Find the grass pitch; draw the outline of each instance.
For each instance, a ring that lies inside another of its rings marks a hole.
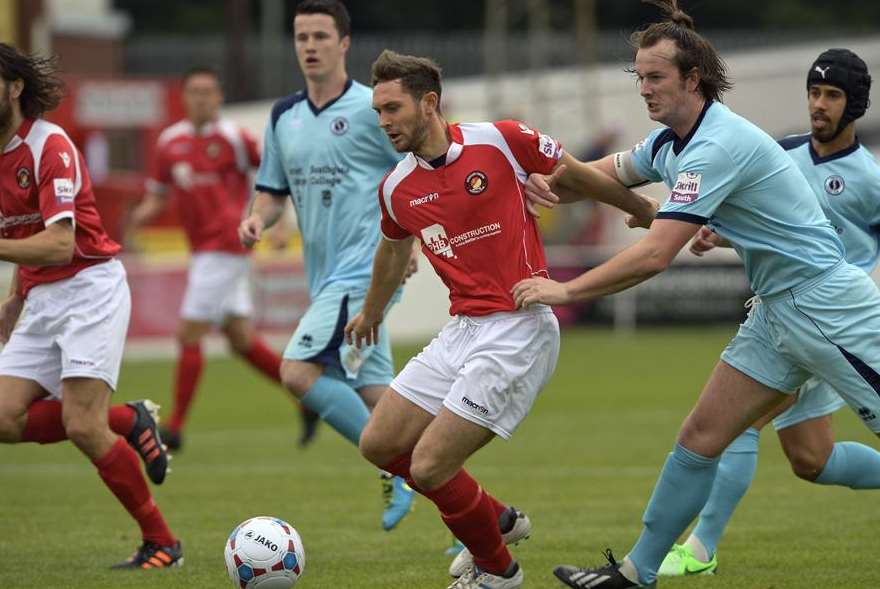
[[[47,447],[30,444],[0,447],[0,583],[3,589],[231,588],[224,571],[223,546],[228,534],[237,523],[253,515],[274,515],[290,521],[302,534],[306,552],[305,572],[298,589],[394,588],[441,589],[448,585],[446,548],[450,538],[431,505],[424,498],[398,529],[387,534],[380,529],[380,485],[375,471],[342,439],[324,426],[315,444],[305,452],[296,449],[297,419],[290,402],[278,389],[233,359],[208,362],[187,432],[185,451],[173,460],[173,473],[153,494],[184,546],[186,565],[179,570],[143,573],[108,571],[107,566],[126,557],[140,543],[135,525],[103,486],[92,467],[67,443]],[[562,587],[550,574],[554,563],[597,564],[606,545],[622,557],[639,534],[641,513],[675,435],[733,329],[642,330],[626,339],[602,330],[566,330],[557,374],[511,442],[495,441],[468,464],[471,471],[492,494],[527,511],[533,522],[533,537],[512,550],[526,572],[525,589]],[[791,475],[771,428],[763,432],[757,477],[719,548],[719,575],[662,581],[661,587],[713,589],[860,589],[880,586],[876,562],[876,493],[808,485]],[[126,362],[117,401],[149,397],[168,407],[172,365],[168,362]],[[848,411],[841,411],[835,422],[837,437],[876,445],[876,440]],[[396,348],[397,362],[405,362],[418,348]]]

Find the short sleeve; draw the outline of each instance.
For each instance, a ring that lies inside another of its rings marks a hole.
[[[673,219],[702,224],[707,223],[717,209],[731,194],[737,186],[737,167],[727,151],[714,142],[706,142],[690,146],[689,153],[682,158],[669,198],[661,207],[656,219]]]
[[[383,237],[392,241],[398,241],[408,237],[412,234],[399,225],[392,215],[389,211],[384,194],[384,187],[387,176],[379,183],[378,196],[381,213],[381,217],[380,226]]]
[[[277,139],[275,132],[275,125],[270,121],[266,128],[264,136],[263,152],[255,182],[257,191],[283,196],[290,194],[290,190],[287,178],[285,174]]]
[[[560,143],[555,139],[517,121],[509,120],[495,123],[496,128],[501,132],[514,157],[527,174],[535,173],[550,174],[556,166],[564,151]]]
[[[635,145],[630,151],[629,160],[635,172],[639,177],[652,182],[658,182],[662,181],[662,176],[654,166],[654,160],[656,153],[655,144],[662,140],[661,136],[665,133],[670,133],[669,129],[659,128],[653,131],[643,140]]]
[[[70,141],[64,135],[54,134],[49,137],[44,146],[37,173],[39,180],[39,208],[45,226],[66,218],[75,220],[75,199],[82,187],[81,164],[78,154]]]
[[[250,167],[255,168],[260,165],[260,154],[257,140],[246,130],[242,129],[241,134]]]
[[[172,183],[171,170],[171,164],[167,156],[167,143],[163,142],[159,142],[151,158],[148,176],[146,180],[146,187],[147,191],[161,194],[167,191],[168,187]]]

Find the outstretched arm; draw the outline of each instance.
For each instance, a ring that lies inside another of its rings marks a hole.
[[[408,269],[413,252],[413,242],[414,238],[411,236],[405,239],[393,241],[383,238],[378,245],[374,259],[371,282],[361,312],[351,319],[345,329],[346,342],[360,348],[362,344],[373,345],[378,341],[378,331],[384,315],[384,310],[402,281]]]
[[[656,213],[658,205],[654,200],[633,192],[622,183],[616,175],[612,176],[604,170],[606,158],[590,163],[581,162],[565,152],[551,175],[531,174],[526,185],[526,197],[530,203],[552,208],[557,203],[573,202],[590,198],[610,205],[630,214],[634,219],[630,226],[649,227]],[[530,210],[535,213],[534,207],[530,205]]]
[[[649,231],[643,239],[618,254],[606,262],[566,283],[560,283],[544,278],[531,278],[518,282],[511,291],[518,308],[537,303],[556,305],[588,300],[615,293],[636,285],[665,270],[678,252],[697,232],[699,225],[681,221],[662,219],[654,222]]]

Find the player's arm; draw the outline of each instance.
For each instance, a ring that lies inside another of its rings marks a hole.
[[[377,343],[379,327],[383,319],[384,311],[405,276],[413,254],[413,236],[398,240],[381,239],[375,254],[371,282],[362,309],[348,324],[345,328],[346,341],[360,348],[363,343],[370,345]]]
[[[531,278],[519,282],[511,289],[518,308],[537,303],[554,305],[589,300],[621,291],[636,285],[664,271],[672,261],[677,253],[683,248],[699,229],[700,225],[688,222],[669,219],[657,219],[652,225],[649,231],[642,240],[619,253],[608,261],[568,282],[562,283],[543,278]]]
[[[631,215],[633,220],[627,222],[632,226],[649,227],[657,211],[658,203],[651,198],[632,192],[618,176],[602,171],[606,166],[604,162],[608,158],[592,163],[581,162],[566,152],[561,157],[557,166],[551,175],[531,174],[526,185],[526,197],[532,203],[547,207],[552,207],[559,203],[575,202],[589,198],[615,207]]]
[[[14,266],[12,270],[12,277],[10,283],[10,289],[8,297],[0,305],[0,343],[7,343],[15,326],[23,308],[24,302],[24,298],[20,295],[18,275],[18,267]]]
[[[131,212],[126,225],[124,233],[128,244],[129,238],[133,234],[135,230],[149,223],[157,217],[164,209],[167,206],[168,198],[165,192],[158,190],[148,189],[142,200]]]
[[[251,247],[261,239],[264,230],[272,226],[277,222],[284,212],[287,199],[287,195],[274,194],[258,190],[251,204],[249,215],[242,222],[239,227],[239,236],[242,244],[247,247]]]
[[[75,235],[73,224],[71,218],[62,218],[50,224],[40,232],[23,239],[0,239],[0,260],[27,266],[48,266],[69,264],[72,259],[74,251]]]

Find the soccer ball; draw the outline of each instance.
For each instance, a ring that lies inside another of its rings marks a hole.
[[[283,520],[272,517],[254,517],[243,522],[233,530],[228,539],[225,549],[225,557],[227,572],[236,589],[291,589],[303,573],[305,561],[303,544],[297,531]]]

